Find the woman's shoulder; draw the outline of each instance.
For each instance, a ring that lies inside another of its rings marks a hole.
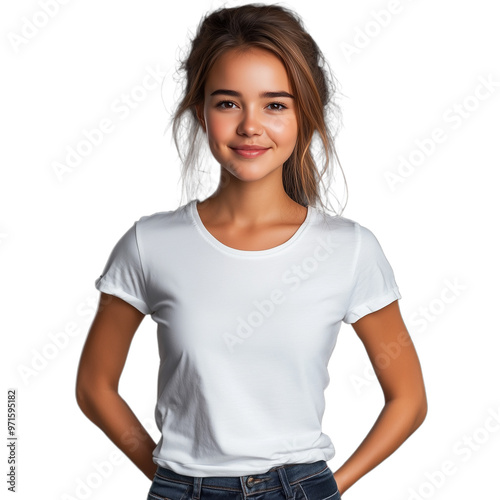
[[[343,230],[348,231],[355,232],[359,227],[363,227],[359,222],[353,219],[337,214],[332,214],[323,210],[319,208],[315,208],[317,215],[316,220],[318,224],[328,230],[329,229]]]
[[[186,219],[188,207],[192,201],[168,210],[159,211],[140,216],[135,223],[143,230],[152,230],[159,227],[164,228],[168,225],[175,225],[176,222]]]
[[[353,242],[359,242],[362,240],[371,240],[375,238],[375,236],[371,229],[357,220],[341,215],[335,214],[331,214],[322,210],[317,209],[317,213],[316,224],[319,230],[331,234],[350,240]]]

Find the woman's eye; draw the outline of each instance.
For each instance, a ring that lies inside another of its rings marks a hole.
[[[228,101],[221,101],[215,105],[217,108],[226,109],[235,109],[234,107],[236,106],[234,102]],[[281,111],[287,108],[285,104],[278,102],[274,102],[269,104],[265,107],[271,107],[270,109],[273,111]]]
[[[223,106],[228,104],[230,105],[234,105],[234,103],[230,101],[221,101],[215,106],[224,109],[232,109],[231,107]]]
[[[283,109],[286,109],[286,107],[283,103],[275,102],[273,103],[271,103],[267,106],[279,106],[282,108],[278,108],[276,107],[272,108],[273,110],[280,111]]]

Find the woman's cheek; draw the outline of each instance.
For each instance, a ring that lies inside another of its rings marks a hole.
[[[209,114],[206,116],[206,120],[207,130],[209,134],[216,136],[220,135],[221,131],[225,128],[224,125],[224,120],[221,120],[221,118],[216,116],[217,115]]]
[[[297,126],[297,121],[295,117],[289,116],[283,116],[281,117],[277,117],[272,120],[270,120],[267,127],[270,135],[275,137],[277,142],[290,141],[295,143],[298,129]]]

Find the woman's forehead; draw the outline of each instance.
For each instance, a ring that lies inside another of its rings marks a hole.
[[[214,91],[215,87],[231,85],[239,87],[229,89],[242,92],[246,92],[259,94],[263,92],[276,91],[286,91],[291,93],[287,71],[281,60],[277,56],[266,50],[253,47],[244,51],[233,49],[226,51],[216,60],[209,73],[206,84]]]

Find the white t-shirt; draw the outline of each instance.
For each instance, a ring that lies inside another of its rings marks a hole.
[[[156,321],[160,361],[155,419],[162,436],[153,453],[153,462],[178,473],[193,476],[237,476],[262,473],[277,465],[293,463],[310,463],[333,458],[335,449],[328,435],[322,432],[322,419],[325,407],[324,391],[329,382],[328,363],[335,346],[341,322],[350,323],[401,298],[392,269],[373,233],[355,221],[327,214],[309,205],[306,219],[290,239],[275,248],[254,251],[234,249],[218,241],[204,226],[197,211],[195,199],[176,209],[143,216],[130,227],[115,245],[100,277],[94,282],[98,290],[121,298]]]

